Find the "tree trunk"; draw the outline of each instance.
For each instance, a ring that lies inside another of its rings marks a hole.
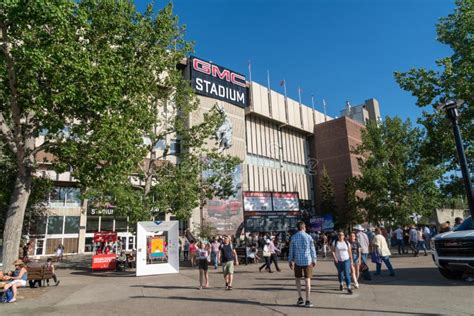
[[[3,233],[3,271],[10,271],[14,269],[13,264],[14,260],[18,259],[19,250],[21,238],[25,212],[28,201],[31,191],[31,184],[32,182],[31,175],[22,176],[18,176],[15,182],[14,190],[10,202],[5,225],[5,229]]]

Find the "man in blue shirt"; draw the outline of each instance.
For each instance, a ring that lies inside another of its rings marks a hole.
[[[298,297],[297,306],[313,307],[309,299],[311,289],[311,283],[312,271],[315,266],[317,258],[316,257],[316,252],[312,237],[306,233],[306,227],[304,222],[300,221],[297,225],[298,231],[291,239],[288,259],[290,267],[293,270],[294,269]],[[300,281],[304,274],[305,279],[306,295],[306,302],[304,302],[301,293],[301,285]]]

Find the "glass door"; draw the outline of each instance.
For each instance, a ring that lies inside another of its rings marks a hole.
[[[36,256],[40,256],[44,254],[44,250],[45,240],[43,239],[37,239],[35,245],[35,249],[34,253]]]

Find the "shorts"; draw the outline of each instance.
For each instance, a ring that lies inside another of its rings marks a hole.
[[[12,285],[14,285],[15,284],[20,287],[25,287],[26,285],[26,281],[24,280],[14,280],[8,283]]]
[[[206,259],[199,259],[198,262],[198,268],[201,270],[208,271],[208,260]]]
[[[223,263],[222,267],[224,276],[229,275],[234,273],[234,263],[233,261],[230,261]]]
[[[359,262],[359,255],[353,255],[353,264],[358,264]]]
[[[295,265],[294,272],[296,278],[301,278],[304,274],[304,278],[311,278],[312,276],[312,272],[313,268],[311,264],[307,266],[301,266]]]

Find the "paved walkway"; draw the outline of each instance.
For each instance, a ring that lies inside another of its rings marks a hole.
[[[322,260],[318,262],[313,280],[312,301],[315,306],[312,310],[295,306],[296,294],[292,272],[284,261],[280,264],[284,271],[277,273],[259,273],[257,265],[239,266],[236,270],[234,291],[225,291],[222,275],[219,270],[210,270],[210,289],[198,290],[198,271],[193,268],[183,268],[179,274],[144,277],[136,277],[130,273],[91,273],[87,270],[60,269],[59,274],[61,281],[61,286],[37,289],[21,289],[20,298],[16,303],[0,305],[0,314],[6,315],[195,315],[309,315],[318,312],[324,315],[392,315],[445,314],[466,315],[474,313],[474,284],[464,281],[449,281],[441,277],[435,268],[430,257],[392,258],[397,275],[394,279],[385,270],[382,275],[365,284],[351,296],[339,292],[337,279],[332,261]]]

